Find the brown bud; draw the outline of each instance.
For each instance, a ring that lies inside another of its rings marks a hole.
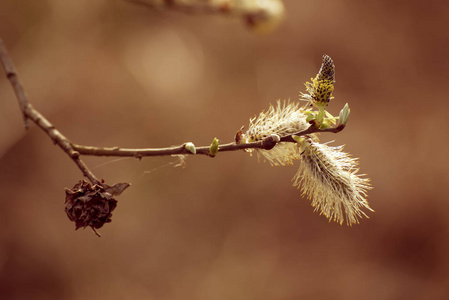
[[[235,142],[236,144],[240,144],[242,142],[243,138],[243,132],[242,132],[244,128],[244,126],[242,126],[236,133],[235,138]]]
[[[270,150],[276,146],[276,145],[280,140],[280,139],[279,135],[275,134],[271,134],[271,135],[263,139],[262,142],[263,149],[268,150]]]

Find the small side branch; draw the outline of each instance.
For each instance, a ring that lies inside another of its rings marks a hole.
[[[71,158],[82,172],[84,176],[88,178],[93,184],[100,184],[100,182],[79,157],[79,153],[73,149],[71,142],[60,132],[40,113],[29,103],[27,96],[12,61],[2,40],[0,38],[0,59],[5,71],[6,75],[14,90],[19,103],[19,105],[23,115],[25,123],[25,127],[28,128],[28,120],[32,121],[44,131],[52,140],[56,144]]]
[[[257,29],[262,27],[269,30],[275,28],[282,20],[284,16],[284,6],[282,0],[267,0],[263,1],[243,0],[125,0],[125,1],[157,9],[166,9],[188,13],[219,14],[228,16],[232,16],[243,19],[246,24],[253,29]]]
[[[6,75],[12,86],[18,100],[20,108],[22,112],[25,126],[26,129],[28,129],[28,118],[25,113],[26,108],[28,101],[23,87],[17,75],[14,64],[10,58],[6,48],[2,40],[0,38],[0,58],[4,68]]]
[[[337,126],[332,128],[320,129],[314,126],[313,122],[312,125],[307,129],[303,131],[296,134],[281,137],[280,141],[283,142],[296,142],[293,138],[293,136],[301,136],[308,135],[314,133],[323,133],[327,132],[332,133],[337,133],[341,131],[345,128],[345,125],[341,124]]]

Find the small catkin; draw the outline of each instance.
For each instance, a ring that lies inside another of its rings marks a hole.
[[[279,99],[276,106],[271,105],[268,110],[260,113],[258,117],[250,120],[250,125],[248,130],[244,135],[243,142],[251,142],[260,141],[273,134],[280,136],[280,137],[293,134],[307,129],[309,125],[306,121],[306,116],[304,113],[304,108],[297,103],[292,103],[288,101],[281,102]],[[293,143],[288,143],[282,142],[277,144],[272,150],[256,149],[248,150],[252,153],[256,153],[258,158],[262,157],[275,166],[284,166],[293,164],[293,161],[299,158],[298,147]]]

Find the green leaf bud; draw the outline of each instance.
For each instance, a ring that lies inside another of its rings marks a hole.
[[[350,113],[350,109],[348,104],[347,102],[341,111],[340,110],[339,119],[339,124],[347,125],[346,124],[349,118]]]
[[[218,153],[219,147],[219,140],[216,138],[214,138],[210,146],[209,151],[209,155],[212,157],[216,157],[214,156]]]

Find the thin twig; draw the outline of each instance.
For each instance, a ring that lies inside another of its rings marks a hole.
[[[79,157],[79,153],[73,149],[71,140],[69,140],[60,132],[40,113],[29,103],[27,96],[21,83],[13,63],[2,40],[0,38],[0,59],[5,70],[6,75],[14,90],[24,117],[26,129],[27,127],[28,129],[27,120],[31,120],[45,132],[53,141],[56,144],[71,158],[82,172],[84,176],[88,178],[93,184],[101,184],[100,182]]]
[[[134,157],[139,158],[153,156],[187,155],[191,155],[194,154],[185,148],[185,144],[178,146],[163,148],[137,148],[105,147],[86,146],[82,145],[72,144],[73,149],[77,151],[80,155],[100,156],[127,157]],[[222,152],[235,151],[254,148],[265,149],[269,150],[273,147],[266,143],[265,140],[256,142],[236,144],[238,143],[228,143],[219,145],[218,152]],[[296,143],[292,136],[301,136],[315,133],[328,132],[337,133],[344,129],[344,125],[341,125],[334,128],[323,129],[319,129],[312,125],[308,129],[294,134],[281,137],[280,142],[291,142]],[[201,146],[196,148],[196,155],[202,155],[211,156],[209,152],[210,146]]]
[[[188,13],[222,14],[228,16],[233,16],[241,18],[251,27],[255,27],[260,24],[265,23],[273,23],[273,27],[282,20],[284,13],[284,8],[282,0],[267,0],[263,2],[242,0],[165,0],[125,0],[125,1],[144,6],[160,9],[168,9]]]
[[[86,146],[73,144],[73,148],[82,155],[101,156],[133,157],[139,158],[151,156],[159,156],[182,155],[194,154],[185,148],[185,144],[178,146],[163,148],[135,148],[105,147]],[[252,143],[244,144],[227,143],[219,146],[219,152],[230,151],[234,151],[252,148],[264,148],[261,142],[256,142]],[[210,156],[209,152],[210,146],[202,146],[200,147],[196,147],[196,154],[205,155]]]
[[[17,73],[11,59],[10,58],[6,48],[2,40],[0,38],[0,58],[2,63],[5,70],[6,76],[11,83],[12,86],[18,100],[20,108],[23,114],[24,124],[26,129],[28,129],[28,119],[25,113],[26,107],[28,103],[26,95],[23,86],[18,78]]]
[[[229,1],[223,1],[219,2],[215,1],[216,2],[205,0],[201,1],[189,0],[191,1],[169,0],[162,0],[164,1],[156,0],[125,0],[125,1],[144,6],[156,8],[160,9],[165,8],[186,13],[229,13],[230,8]]]

